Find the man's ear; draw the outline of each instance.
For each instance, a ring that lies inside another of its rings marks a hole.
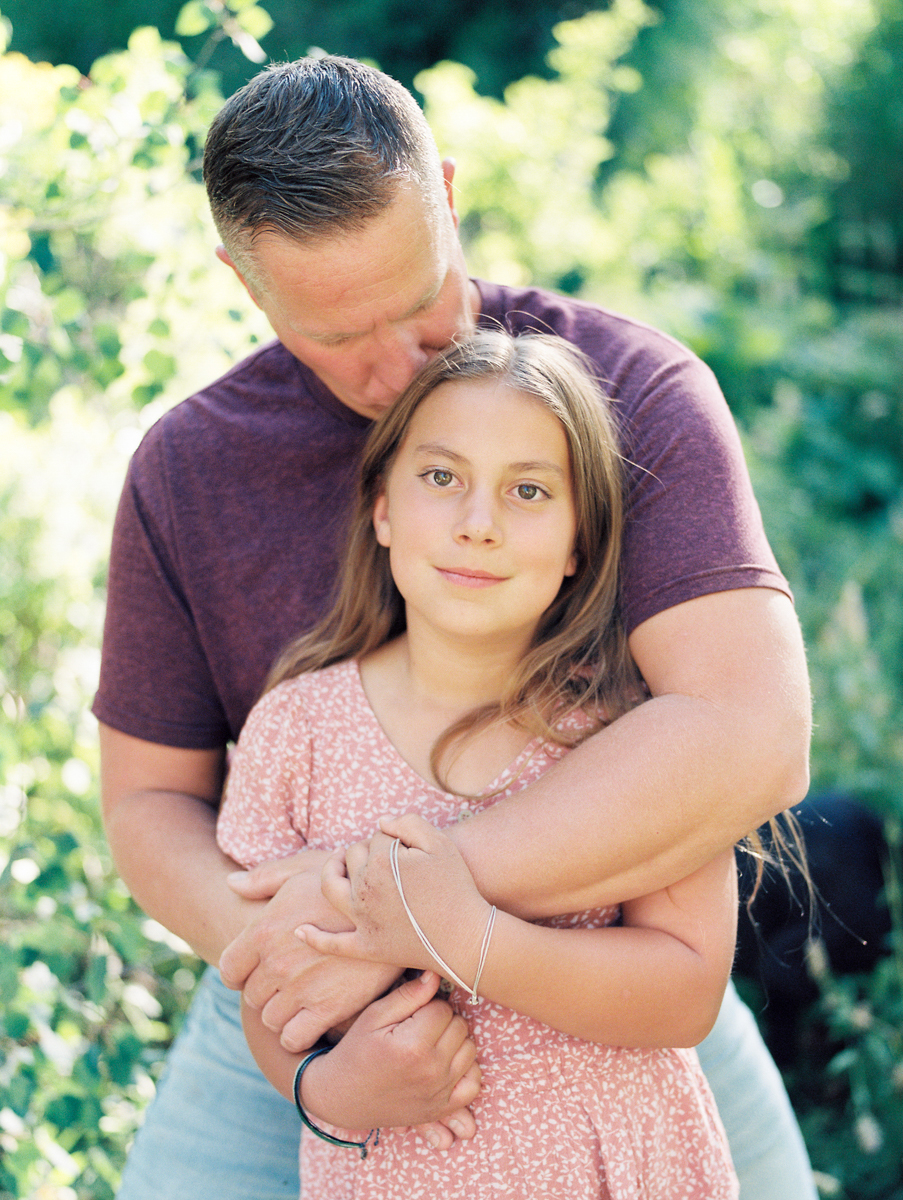
[[[216,255],[218,259],[233,270],[256,306],[262,309],[262,306],[255,293],[252,289],[247,280],[229,254],[224,245],[221,244],[216,247]]]
[[[442,170],[445,186],[448,205],[452,215],[455,229],[457,230],[459,226],[459,217],[455,205],[453,179],[456,167],[455,159],[447,158],[442,160]]]
[[[388,502],[385,490],[381,491],[374,504],[372,521],[377,541],[382,547],[390,547],[390,529],[388,511]]]

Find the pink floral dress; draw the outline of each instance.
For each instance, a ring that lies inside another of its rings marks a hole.
[[[356,1151],[333,1147],[305,1132],[301,1149],[302,1196],[307,1200],[585,1200],[736,1200],[738,1189],[721,1123],[694,1051],[615,1048],[579,1040],[486,1000],[472,1006],[461,989],[453,988],[448,1000],[467,1020],[478,1047],[483,1091],[471,1107],[479,1128],[473,1140],[456,1142],[448,1152],[434,1151],[409,1129],[382,1129],[378,1146],[363,1160]],[[305,848],[329,850],[372,835],[380,814],[416,810],[437,827],[445,827],[536,780],[563,752],[534,742],[524,750],[487,791],[496,793],[484,801],[464,801],[429,784],[403,760],[382,730],[364,694],[356,662],[348,662],[287,682],[267,694],[252,711],[236,748],[217,831],[221,848],[246,867]],[[599,927],[617,920],[618,909],[607,908],[556,919],[549,924]],[[332,1130],[357,1140],[367,1132]]]

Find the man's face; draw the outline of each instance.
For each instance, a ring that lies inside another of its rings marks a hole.
[[[359,231],[302,242],[282,236],[266,235],[256,239],[252,253],[254,280],[241,276],[256,303],[262,308],[280,341],[350,409],[373,419],[395,401],[422,365],[458,335],[472,328],[479,303],[475,290],[468,280],[449,186],[447,205],[429,207],[414,185],[404,185],[388,208]],[[223,251],[219,256],[234,266]]]

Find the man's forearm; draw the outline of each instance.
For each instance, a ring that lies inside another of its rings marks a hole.
[[[106,831],[117,868],[139,906],[150,916],[183,939],[207,962],[216,965],[223,950],[238,935],[261,905],[238,897],[226,884],[227,875],[238,868],[217,846],[215,837],[216,811],[196,798],[171,792],[138,792],[124,800],[107,816]]]
[[[449,831],[465,858],[483,895],[494,903],[521,916],[536,918],[616,903],[653,892],[687,876],[747,832],[754,819],[747,808],[723,800],[737,791],[737,774],[719,751],[718,721],[711,714],[695,712],[695,701],[652,700],[583,744],[526,791],[514,795]],[[626,756],[633,756],[632,770]]]
[[[485,897],[520,916],[535,918],[617,902],[653,892],[684,878],[773,815],[802,798],[808,785],[809,694],[802,644],[790,604],[776,592],[767,597],[727,593],[688,615],[721,617],[721,632],[708,638],[708,651],[690,638],[703,665],[685,669],[686,693],[670,689],[668,677],[655,675],[655,654],[681,658],[679,619],[667,617],[635,640],[642,669],[657,695],[585,742],[530,788],[500,802],[450,831]]]

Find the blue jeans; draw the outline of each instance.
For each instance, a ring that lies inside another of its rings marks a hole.
[[[169,1055],[166,1071],[129,1157],[117,1200],[296,1200],[299,1194],[298,1157],[300,1124],[293,1106],[277,1094],[260,1074],[246,1046],[241,1029],[237,994],[224,988],[215,969],[208,970],[201,981],[188,1018]],[[700,1048],[700,1056],[724,1121],[741,1184],[741,1200],[817,1200],[808,1158],[779,1075],[762,1042],[752,1015],[730,986],[714,1032]]]

